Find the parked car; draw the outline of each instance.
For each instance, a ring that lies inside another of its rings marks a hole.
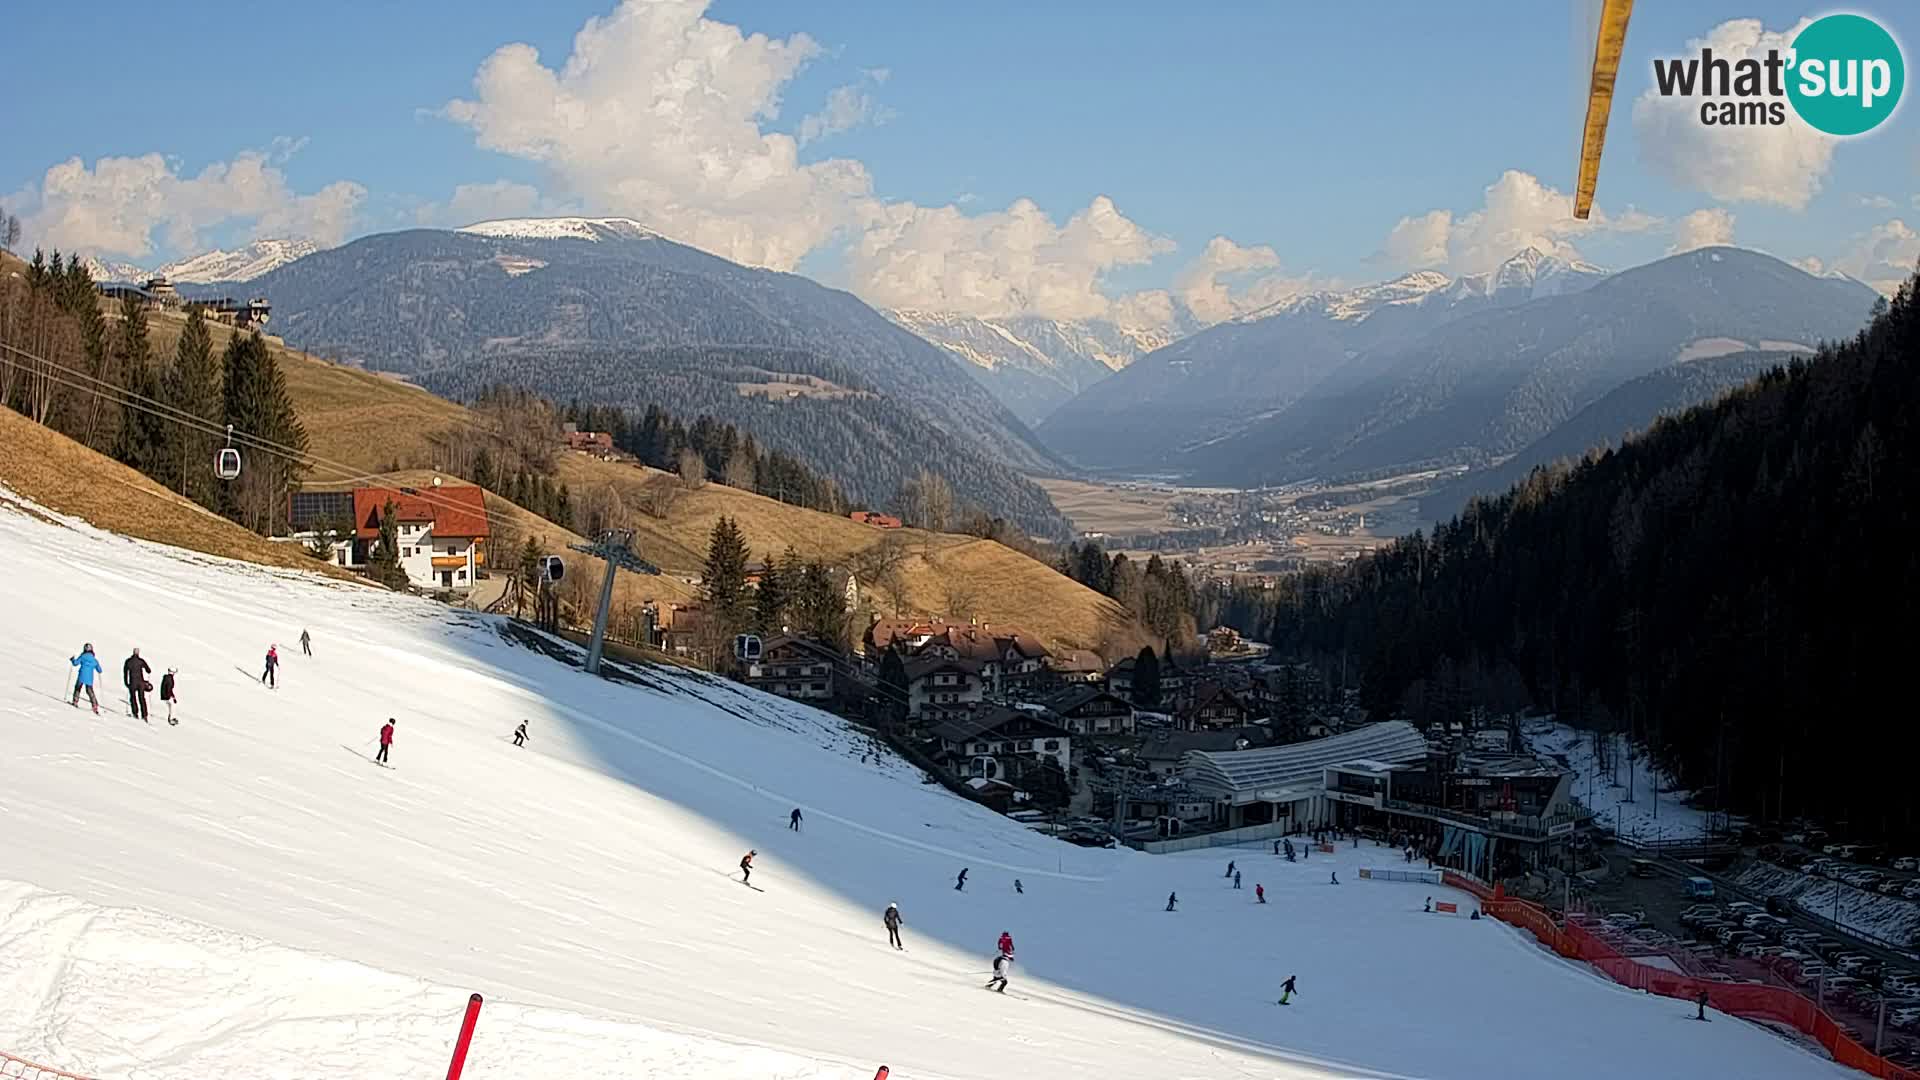
[[[1630,929],[1640,926],[1643,921],[1642,915],[1632,913],[1610,913],[1603,918],[1605,923],[1621,929]]]
[[[1920,880],[1914,880],[1903,884],[1900,894],[1903,898],[1911,900],[1920,900]]]
[[[1834,843],[1825,843],[1819,846],[1821,853],[1825,855],[1839,857],[1842,848],[1846,845],[1836,842]]]
[[[1894,858],[1890,864],[1891,868],[1897,871],[1912,872],[1920,870],[1920,857],[1910,856]]]
[[[1721,910],[1718,906],[1710,904],[1697,904],[1686,909],[1678,916],[1683,924],[1690,925],[1718,916]]]
[[[1848,953],[1834,958],[1834,962],[1837,969],[1848,974],[1857,974],[1874,962],[1871,958],[1857,953]]]
[[[1898,879],[1889,878],[1882,881],[1875,886],[1875,891],[1883,895],[1898,895],[1909,883]]]
[[[1778,947],[1768,944],[1763,940],[1757,940],[1738,946],[1735,950],[1736,954],[1740,956],[1755,959],[1764,959],[1777,951]]]
[[[1794,975],[1795,981],[1804,986],[1812,986],[1831,974],[1830,970],[1822,962],[1815,960],[1799,965]]]
[[[1890,1011],[1887,1016],[1887,1021],[1891,1026],[1904,1030],[1914,1030],[1920,1026],[1920,1007],[1903,1006]]]
[[[1781,934],[1781,939],[1784,943],[1798,947],[1816,942],[1819,935],[1814,931],[1798,928],[1790,928]]]

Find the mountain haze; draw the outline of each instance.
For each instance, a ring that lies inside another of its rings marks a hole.
[[[1360,352],[1394,342],[1409,341],[1449,321],[1490,308],[1517,305],[1541,296],[1578,292],[1605,276],[1599,268],[1552,257],[1530,249],[1488,274],[1453,277],[1434,271],[1416,271],[1386,282],[1344,290],[1322,290],[1299,294],[1171,343],[1056,410],[1040,428],[1049,445],[1079,465],[1105,471],[1172,472],[1184,470],[1183,450],[1219,437],[1289,405]]]
[[[1241,486],[1446,464],[1484,465],[1520,450],[1617,386],[1669,365],[1717,350],[1802,349],[1852,333],[1867,315],[1877,294],[1852,279],[1815,277],[1768,256],[1733,248],[1707,248],[1608,276],[1589,267],[1526,251],[1489,275],[1451,279],[1425,271],[1360,291],[1295,297],[1272,310],[1211,329],[1154,354],[1057,411],[1041,429],[1057,450],[1086,466],[1173,473],[1200,483]]]
[[[885,316],[949,353],[1028,425],[1037,425],[1059,405],[1143,356],[1170,343],[1191,327],[1183,323],[1165,327],[1133,327],[1106,320],[1063,321],[1033,316],[992,319],[914,310],[889,310]]]

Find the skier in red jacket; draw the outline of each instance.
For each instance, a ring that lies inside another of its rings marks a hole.
[[[999,951],[1003,954],[1011,956],[1014,952],[1014,943],[1009,932],[1003,931],[998,940],[998,945]]]
[[[395,720],[391,718],[380,728],[379,741],[379,747],[375,762],[386,764],[394,737],[395,725]]]

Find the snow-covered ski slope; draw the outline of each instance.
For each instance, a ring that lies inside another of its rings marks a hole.
[[[1256,850],[1158,857],[1061,845],[941,791],[828,716],[726,684],[655,673],[648,688],[595,679],[500,637],[496,621],[425,602],[157,547],[34,515],[0,489],[0,747],[0,1049],[106,1078],[439,1076],[467,993],[487,995],[468,1076],[866,1078],[883,1062],[900,1078],[1086,1078],[1624,1076],[1852,1076],[1745,1022],[1691,1023],[1687,1004],[1635,994],[1552,957],[1506,925],[1419,913],[1428,887],[1359,881],[1359,866],[1393,863],[1370,847],[1290,865]],[[137,645],[156,669],[181,668],[181,725],[129,720],[119,700],[119,662]],[[88,640],[107,664],[102,716],[67,706],[68,658]],[[1006,997],[981,989],[999,931],[1012,931],[1020,959]],[[371,742],[384,718],[399,720],[391,771],[370,763]],[[888,948],[880,916],[889,900],[901,904],[907,952]],[[255,681],[269,642],[284,656],[277,691]],[[750,890],[735,867],[749,846],[760,851]],[[1243,891],[1220,877],[1229,856],[1244,869]],[[1300,977],[1294,1004],[1275,1004],[1285,976]],[[516,750],[508,734],[528,717],[534,741]],[[791,807],[804,808],[804,832],[786,830]],[[312,631],[315,656],[300,656],[300,629]]]

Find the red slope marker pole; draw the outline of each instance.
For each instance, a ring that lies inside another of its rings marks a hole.
[[[890,1070],[889,1066],[881,1065],[875,1075],[874,1080],[888,1080]]]
[[[483,1001],[481,994],[473,993],[469,1000],[447,1075],[447,1080],[459,1080],[462,1073]]]

